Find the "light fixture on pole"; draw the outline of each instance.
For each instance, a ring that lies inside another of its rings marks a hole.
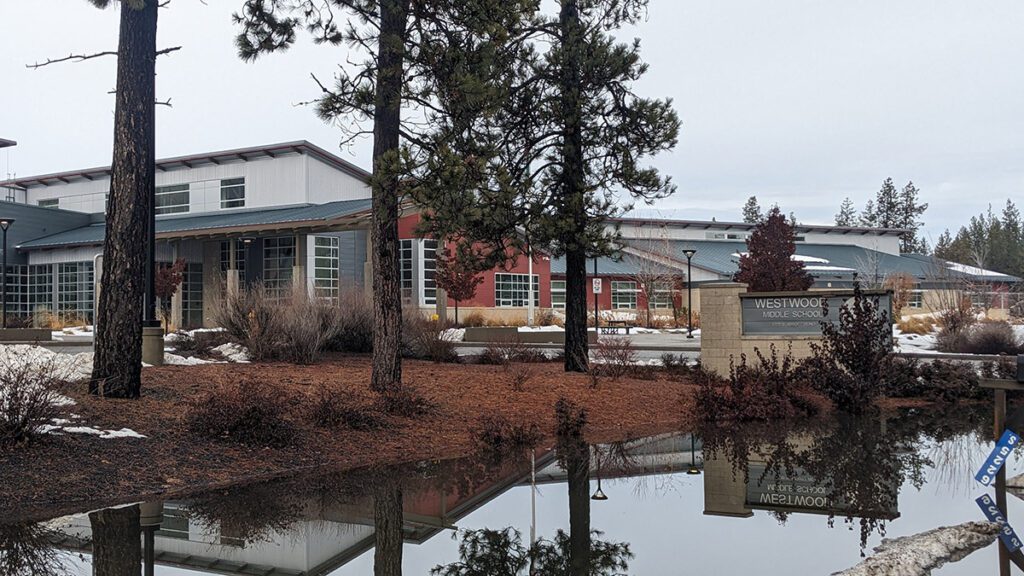
[[[595,454],[597,457],[597,489],[591,497],[592,500],[599,501],[603,501],[608,500],[608,496],[603,492],[601,484],[601,465],[600,454],[595,445]]]
[[[2,265],[3,269],[2,276],[2,304],[2,328],[7,329],[7,258],[8,254],[7,245],[7,236],[8,230],[15,220],[7,217],[0,220],[0,229],[2,229],[3,259]]]
[[[687,474],[692,475],[697,475],[701,474],[700,468],[696,466],[695,451],[695,437],[691,432],[691,463],[687,471]]]
[[[693,329],[692,294],[692,257],[696,254],[696,249],[685,249],[683,252],[687,259],[687,292],[688,300],[687,313],[688,328],[687,339],[693,339]]]

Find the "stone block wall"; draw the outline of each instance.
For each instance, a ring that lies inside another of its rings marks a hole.
[[[747,284],[725,282],[702,285],[700,292],[701,320],[701,362],[704,368],[726,377],[729,373],[731,361],[739,362],[741,354],[746,354],[748,362],[756,360],[756,350],[768,357],[773,344],[781,357],[790,349],[795,360],[811,356],[810,344],[821,340],[820,336],[787,336],[743,335],[740,294],[747,292]]]

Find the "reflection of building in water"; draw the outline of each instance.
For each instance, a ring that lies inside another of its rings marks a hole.
[[[272,530],[263,537],[247,540],[243,529],[227,521],[210,525],[189,516],[187,502],[167,502],[157,516],[159,526],[153,537],[153,561],[158,565],[184,568],[210,574],[239,574],[269,576],[310,576],[330,573],[374,547],[373,497],[365,496],[342,504],[325,502],[330,498],[313,497],[307,500],[298,521],[281,530]],[[495,480],[470,480],[459,488],[414,487],[406,490],[404,500],[404,530],[406,543],[420,544],[443,530],[454,528],[454,523],[476,509],[529,477],[529,469],[520,467]],[[58,527],[65,537],[57,543],[60,547],[90,554],[92,549],[90,520],[87,514],[74,516]],[[553,461],[553,455],[544,455],[543,464]]]
[[[691,469],[698,470],[703,466],[702,445],[701,440],[688,433],[670,433],[608,445],[593,445],[590,462],[592,478],[617,478],[664,474],[687,471]],[[538,464],[536,479],[537,484],[566,482],[566,471],[552,458],[547,465],[542,466]]]
[[[832,480],[828,477],[817,478],[799,466],[773,465],[769,458],[752,448],[744,462],[733,462],[720,450],[708,454],[705,462],[704,491],[706,515],[748,517],[753,516],[753,509],[787,513],[846,514],[859,517],[890,520],[900,517],[897,506],[898,482],[879,482],[881,493],[866,506],[851,505],[842,494],[833,494]],[[809,439],[799,438],[791,443],[797,451],[808,449]]]

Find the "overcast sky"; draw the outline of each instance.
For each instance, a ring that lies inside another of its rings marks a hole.
[[[677,148],[654,161],[679,184],[677,194],[654,207],[667,215],[694,218],[738,219],[741,205],[753,193],[765,206],[776,202],[805,222],[829,222],[845,195],[861,206],[889,175],[901,186],[912,179],[931,206],[926,215],[928,233],[933,239],[945,227],[955,228],[991,203],[999,210],[1008,198],[1024,203],[1024,5],[1017,0],[974,2],[933,0],[803,1],[727,0],[723,1],[651,0],[648,20],[622,37],[639,36],[650,70],[638,90],[648,96],[671,97],[684,123]],[[236,30],[229,18],[242,0],[176,0],[160,14],[159,46],[183,45],[182,51],[159,59],[157,89],[160,99],[172,98],[173,108],[158,107],[157,154],[161,157],[305,139],[369,168],[370,142],[365,140],[338,151],[339,130],[320,122],[309,108],[295,105],[316,95],[310,72],[326,78],[346,56],[346,48],[314,46],[306,39],[289,52],[246,64],[237,59],[232,40]],[[84,0],[0,0],[0,137],[18,140],[18,147],[0,153],[0,173],[15,172],[20,176],[110,164],[115,63],[112,58],[27,70],[25,64],[51,57],[116,48],[118,10],[100,11]]]

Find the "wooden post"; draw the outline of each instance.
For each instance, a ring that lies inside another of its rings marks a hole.
[[[1007,412],[1006,405],[1006,390],[997,388],[994,392],[995,396],[994,421],[994,438],[997,443],[1005,428]],[[996,490],[996,503],[1004,518],[1009,522],[1006,495],[1006,466],[1002,466],[997,474],[995,486]],[[1000,576],[1011,576],[1009,554],[1006,547],[1000,542],[998,547],[999,553],[999,564]]]

